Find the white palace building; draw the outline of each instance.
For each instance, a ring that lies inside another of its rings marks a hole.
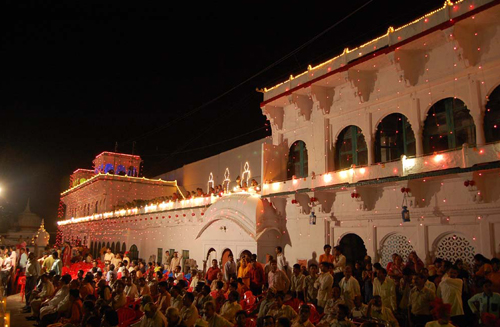
[[[405,258],[412,250],[429,263],[436,257],[451,259],[461,258],[470,263],[474,254],[480,253],[490,258],[500,255],[500,0],[476,0],[468,1],[446,2],[443,7],[401,27],[388,29],[387,33],[354,49],[345,49],[342,54],[282,83],[263,90],[262,112],[271,122],[272,136],[185,166],[152,179],[138,177],[140,157],[106,152],[95,159],[93,170],[76,170],[70,189],[61,194],[61,199],[66,206],[65,217],[58,223],[65,240],[80,239],[96,253],[107,244],[115,250],[131,251],[130,257],[148,258],[172,249],[199,263],[212,257],[224,261],[231,251],[236,257],[245,251],[256,253],[262,262],[280,244],[290,264],[304,262],[322,253],[323,244],[340,245],[349,261],[360,259],[366,254],[385,265],[395,251]],[[182,196],[200,186],[205,192],[213,183],[223,185],[227,192],[223,195],[173,201],[157,200],[177,192]],[[255,179],[261,186],[242,190],[234,182],[239,175],[243,183]],[[123,205],[137,199],[146,200],[134,207]]]

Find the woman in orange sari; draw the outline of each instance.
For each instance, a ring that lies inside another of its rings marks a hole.
[[[242,258],[241,260],[241,264],[238,270],[238,274],[237,277],[242,279],[243,282],[246,287],[249,288],[250,286],[250,279],[249,272],[251,267],[248,263],[246,258]]]

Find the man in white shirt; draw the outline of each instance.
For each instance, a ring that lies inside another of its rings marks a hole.
[[[493,314],[498,319],[500,316],[500,294],[492,291],[492,281],[487,279],[483,283],[483,293],[478,293],[473,296],[468,300],[468,304],[474,314],[478,314],[479,316],[485,313]]]
[[[139,297],[138,289],[137,287],[132,281],[130,277],[126,277],[124,281],[125,283],[125,287],[124,292],[127,297],[134,298],[134,299],[138,297]]]
[[[301,266],[298,264],[294,264],[293,269],[293,274],[292,272],[290,291],[291,291],[293,296],[303,301],[304,299],[304,285],[305,277],[301,272]]]
[[[26,278],[25,291],[25,299],[26,305],[23,309],[24,312],[30,312],[31,310],[29,301],[31,294],[35,287],[38,276],[40,275],[41,269],[39,262],[36,259],[34,253],[30,253],[28,259],[26,266],[25,274]]]
[[[444,303],[447,303],[451,305],[451,310],[450,315],[453,323],[460,320],[464,313],[462,299],[463,280],[458,278],[458,272],[457,268],[452,266],[448,270],[446,275],[442,279],[437,289],[437,296],[442,299]]]
[[[22,271],[25,271],[26,265],[28,260],[28,256],[26,252],[25,248],[20,248],[20,253],[19,266]]]
[[[46,314],[54,312],[60,302],[64,300],[69,293],[69,289],[70,289],[69,285],[71,281],[71,275],[67,274],[61,277],[60,281],[62,285],[53,297],[41,303],[39,310],[35,311],[35,307],[33,314],[36,317],[41,317]]]
[[[397,310],[396,291],[395,284],[393,280],[387,277],[387,272],[385,268],[381,268],[377,273],[377,278],[374,279],[373,284],[373,296],[378,295],[381,297],[383,305],[388,308],[392,310],[393,312]]]
[[[361,295],[359,282],[352,276],[352,266],[346,266],[344,272],[345,276],[341,280],[339,284],[341,290],[341,294],[343,297],[345,303],[351,311],[354,306],[354,298]]]
[[[285,271],[285,274],[288,265],[288,261],[287,263],[285,256],[284,258],[283,250],[281,246],[277,246],[275,250],[276,254],[276,258],[278,269],[281,270]]]
[[[58,252],[54,251],[52,254],[52,257],[54,258],[54,262],[52,265],[51,270],[55,271],[56,275],[62,275],[62,262],[59,258]]]
[[[314,286],[318,291],[317,299],[318,309],[319,312],[322,313],[327,301],[330,297],[331,292],[334,281],[333,276],[329,273],[329,269],[330,265],[327,261],[320,264],[321,273],[315,282]]]
[[[181,267],[180,266],[176,266],[175,269],[174,274],[174,278],[178,281],[182,280],[184,279],[184,275],[181,271]]]
[[[334,284],[337,285],[344,276],[344,271],[346,264],[346,257],[342,254],[340,246],[335,246],[334,249],[335,254],[335,258],[333,262],[334,270],[333,269],[334,275]]]
[[[178,253],[179,252],[175,251],[172,258],[170,262],[170,270],[175,270],[177,266],[181,266],[182,269],[181,261],[181,259],[178,255]]]
[[[230,277],[234,276],[235,278],[237,274],[237,267],[232,254],[229,254],[228,259],[224,266],[224,280],[229,283]]]

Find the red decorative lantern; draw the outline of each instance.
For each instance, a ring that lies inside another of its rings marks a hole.
[[[474,186],[475,185],[475,181],[474,180],[470,180],[472,181],[469,181],[470,186]]]
[[[464,180],[464,186],[467,187],[468,187],[470,183],[467,179],[465,182]]]
[[[406,188],[404,187],[401,188],[401,193],[405,193],[406,192]]]

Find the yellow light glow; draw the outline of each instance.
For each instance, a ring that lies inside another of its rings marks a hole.
[[[435,155],[434,159],[433,157],[434,162],[438,163],[443,161],[444,160],[444,156],[441,154],[437,154],[439,155]]]
[[[327,183],[331,182],[333,178],[332,178],[331,174],[328,173],[324,175],[323,178],[325,183]]]
[[[348,176],[347,171],[344,170],[339,173],[339,174],[342,179],[346,179]]]
[[[366,169],[365,168],[361,168],[359,171],[361,175],[364,175],[366,171]]]
[[[276,182],[272,184],[272,187],[273,191],[276,191],[280,189],[280,183],[278,182]]]
[[[292,183],[295,185],[298,183],[298,180],[294,178],[293,179]]]

